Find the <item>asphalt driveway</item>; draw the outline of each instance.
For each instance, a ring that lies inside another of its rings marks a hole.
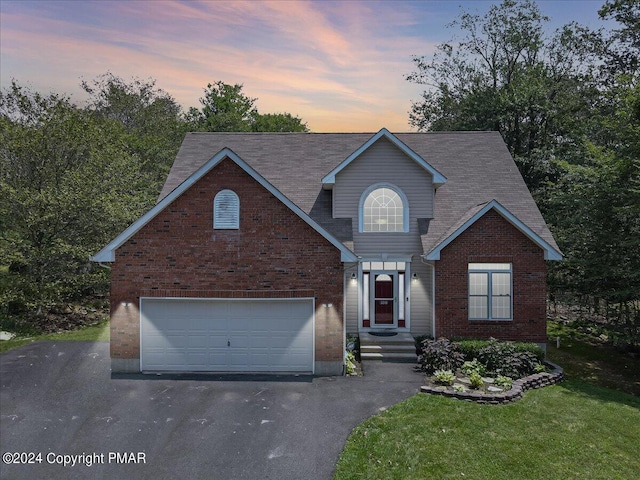
[[[202,376],[180,377],[158,376],[112,376],[109,367],[108,342],[37,342],[0,355],[0,452],[3,456],[0,471],[1,479],[120,479],[125,478],[148,479],[329,479],[350,431],[363,420],[418,392],[423,376],[413,371],[413,365],[372,362],[364,364],[365,377],[314,378],[307,376]]]

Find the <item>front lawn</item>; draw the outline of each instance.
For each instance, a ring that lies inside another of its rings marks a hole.
[[[640,357],[635,357],[626,352],[607,343],[595,335],[589,335],[576,328],[570,323],[548,321],[548,329],[547,358],[558,365],[562,366],[568,378],[573,378],[640,396]],[[557,348],[556,339],[560,336],[560,348]]]
[[[481,479],[627,479],[636,478],[640,467],[637,444],[640,437],[640,398],[575,380],[571,380],[555,386],[526,392],[523,399],[511,404],[498,406],[478,404],[421,393],[358,426],[352,433],[337,465],[334,479],[439,479],[458,478]]]

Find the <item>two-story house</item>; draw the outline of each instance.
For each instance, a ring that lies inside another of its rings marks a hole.
[[[546,261],[563,258],[498,132],[391,133],[384,128],[375,134],[245,133],[191,133],[186,136],[156,205],[92,258],[96,262],[111,263],[111,349],[112,371],[299,372],[331,375],[342,374],[346,334],[383,331],[406,332],[414,336],[497,338],[545,343]]]

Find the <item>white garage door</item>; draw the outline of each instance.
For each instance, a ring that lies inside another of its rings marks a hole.
[[[141,371],[174,371],[251,372],[313,372],[313,301],[309,299],[204,300],[198,299],[160,299],[146,298],[141,300]]]

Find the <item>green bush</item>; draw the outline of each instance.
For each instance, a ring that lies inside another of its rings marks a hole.
[[[534,371],[536,373],[543,373],[547,372],[547,367],[543,364],[539,364],[535,366]]]
[[[486,372],[486,367],[482,364],[475,358],[471,361],[465,361],[461,368],[462,372],[466,375],[470,375],[474,372],[479,373],[482,377]]]
[[[535,356],[538,363],[544,362],[545,358],[545,353],[543,349],[538,345],[534,343],[526,342],[512,342],[516,351],[519,352],[526,352],[530,353]]]
[[[463,354],[465,361],[471,361],[478,358],[479,352],[488,345],[488,340],[483,340],[462,339],[458,340],[452,340],[458,347],[459,351]]]
[[[434,372],[434,377],[436,382],[445,385],[452,385],[456,377],[454,373],[450,370],[438,370]]]
[[[448,370],[455,371],[463,364],[463,355],[457,350],[457,345],[445,338],[441,338],[437,340],[432,340],[428,339],[423,341],[419,350],[418,361],[420,363],[422,370],[429,374],[437,370]]]
[[[458,346],[458,350],[463,354],[465,361],[470,361],[479,358],[480,351],[488,346],[493,342],[498,342],[498,340],[492,338],[488,340],[466,339],[459,339],[451,340]],[[530,352],[535,355],[539,363],[543,362],[545,358],[545,354],[541,347],[534,343],[526,342],[507,342],[512,344],[514,351],[521,352]]]
[[[356,361],[355,356],[353,352],[347,351],[345,357],[345,362],[346,374],[349,375],[355,373],[356,368],[355,361]]]
[[[472,388],[477,389],[481,388],[483,386],[483,382],[482,377],[478,372],[474,371],[474,373],[473,371],[469,377],[469,378]]]
[[[540,363],[537,356],[531,350],[529,346],[520,347],[515,342],[501,341],[492,338],[484,348],[478,353],[478,360],[486,366],[487,372],[497,375],[502,375],[514,378],[520,378],[534,372],[537,365]]]
[[[436,340],[423,340],[418,350],[419,362],[426,373],[430,374],[436,370],[450,370],[454,371],[461,367],[465,374],[469,375],[474,371],[478,372],[481,376],[486,374],[497,375],[502,375],[514,378],[519,378],[541,370],[539,365],[544,361],[544,351],[537,345],[533,343],[502,341],[492,338],[487,340],[464,339],[453,341],[444,338]]]
[[[506,376],[500,375],[498,375],[495,380],[495,382],[497,386],[502,388],[505,390],[510,390],[512,387],[513,382],[511,378]]]
[[[433,338],[432,336],[426,335],[420,335],[414,337],[416,351],[416,355],[420,355],[422,344],[425,340],[432,340]]]

